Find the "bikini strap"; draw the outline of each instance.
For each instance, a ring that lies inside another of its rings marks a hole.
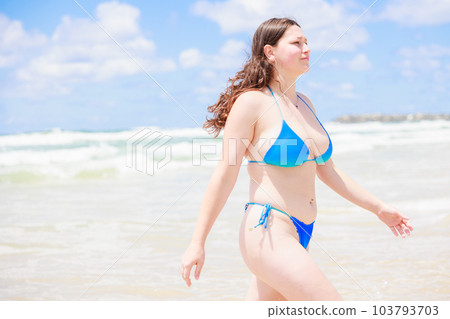
[[[328,133],[318,118],[314,112],[309,106],[303,98],[301,98],[297,93],[297,97],[301,99],[303,102],[310,110],[315,117],[318,122],[321,126],[327,135],[330,141],[329,133],[328,135]]]
[[[267,87],[270,91],[275,100],[276,103],[279,109],[281,116],[284,122],[284,118],[283,115],[281,111],[280,104],[279,106],[278,101],[275,96],[273,92],[269,86],[268,84]]]

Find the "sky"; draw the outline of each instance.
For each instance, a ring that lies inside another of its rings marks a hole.
[[[137,127],[159,127],[163,129],[201,127],[208,113],[207,107],[215,103],[230,77],[240,70],[249,54],[253,33],[259,24],[271,17],[291,17],[300,23],[310,46],[310,71],[297,79],[296,88],[311,99],[321,120],[326,122],[347,114],[370,114],[450,113],[450,0],[338,0],[334,1],[316,0],[138,1],[112,1],[80,0],[50,1],[0,0],[0,134],[13,134],[54,129],[96,131],[122,130]]]

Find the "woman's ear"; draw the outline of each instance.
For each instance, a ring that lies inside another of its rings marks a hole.
[[[273,47],[270,45],[266,44],[264,47],[264,53],[266,57],[269,61],[270,62],[274,63],[275,61],[275,57]]]

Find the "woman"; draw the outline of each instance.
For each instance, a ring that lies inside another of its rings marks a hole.
[[[340,195],[357,205],[373,213],[393,231],[394,235],[408,236],[413,229],[407,218],[397,210],[373,196],[358,185],[333,164],[331,157],[332,143],[325,129],[316,116],[314,107],[308,97],[295,91],[295,83],[298,76],[309,70],[309,50],[306,39],[299,25],[294,20],[273,18],[261,24],[253,36],[252,55],[242,70],[238,72],[216,104],[207,108],[214,114],[213,118],[206,121],[204,127],[209,129],[217,135],[224,128],[222,158],[214,172],[205,194],[192,240],[182,260],[180,271],[187,285],[191,285],[190,275],[191,269],[195,265],[195,278],[198,279],[205,260],[204,246],[206,238],[235,184],[243,157],[249,159],[248,170],[250,181],[250,200],[246,206],[239,237],[241,254],[253,277],[245,300],[343,300],[339,294],[308,254],[308,247],[317,213],[315,194],[315,180],[316,174],[323,182]]]

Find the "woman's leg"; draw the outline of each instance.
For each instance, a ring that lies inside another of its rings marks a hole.
[[[277,291],[259,279],[254,275],[252,275],[251,283],[245,299],[247,301],[285,301],[286,299]]]
[[[269,217],[267,229],[260,227],[253,229],[259,218],[258,210],[254,211],[248,210],[242,222],[240,233],[240,243],[241,253],[245,262],[254,275],[261,281],[288,300],[342,300],[342,298],[312,259],[308,253],[299,243],[295,227],[289,217],[282,214],[275,215],[272,211]]]
[[[286,301],[286,298],[277,291],[263,281],[258,278],[252,274],[251,282],[247,294],[245,298],[246,301]],[[305,249],[309,252],[309,246]]]

